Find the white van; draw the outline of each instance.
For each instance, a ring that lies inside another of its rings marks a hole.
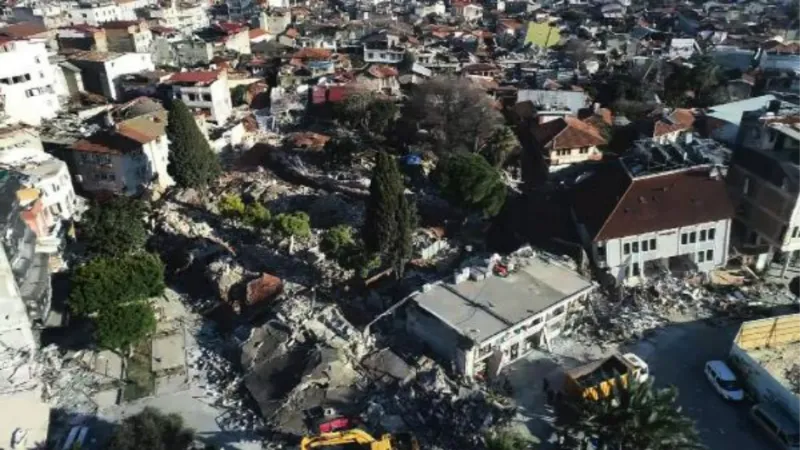
[[[704,373],[708,380],[719,394],[725,399],[733,401],[742,401],[744,398],[744,391],[739,384],[735,375],[725,362],[716,360],[706,362]]]
[[[779,409],[766,404],[759,404],[752,407],[750,413],[751,417],[770,437],[777,444],[784,450],[800,450],[800,426]]]

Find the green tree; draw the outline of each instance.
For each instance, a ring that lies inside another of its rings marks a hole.
[[[127,418],[116,428],[107,445],[105,450],[189,450],[193,444],[195,435],[194,430],[185,427],[182,418],[176,414],[164,414],[157,410],[148,407],[138,414]]]
[[[693,422],[681,412],[681,408],[675,405],[678,393],[676,388],[672,387],[660,389],[653,388],[653,377],[642,383],[631,379],[626,389],[621,378],[617,377],[610,395],[597,400],[575,396],[561,397],[552,407],[554,427],[559,435],[566,440],[566,448],[584,448],[585,443],[590,440],[595,441],[597,450],[637,449],[660,450],[688,450],[703,449]]]
[[[365,221],[362,234],[367,250],[379,254],[387,254],[392,245],[397,234],[397,212],[399,205],[399,200],[403,194],[404,188],[400,172],[393,157],[384,152],[379,152],[376,158],[376,164],[373,170],[370,187],[370,195],[367,205],[365,216]]]
[[[206,186],[220,175],[221,169],[218,159],[211,149],[208,142],[201,132],[192,114],[183,102],[176,99],[171,102],[168,117],[167,133],[170,143],[170,160],[169,171],[179,186],[184,187],[198,188]]]
[[[403,118],[420,125],[429,131],[438,152],[447,153],[462,151],[474,152],[481,148],[485,141],[496,127],[501,124],[502,118],[490,97],[477,85],[465,78],[457,77],[438,77],[430,80],[415,88]]]
[[[358,150],[358,147],[354,140],[348,137],[337,137],[329,140],[325,145],[323,150],[331,161],[336,164],[348,164],[352,163],[353,157]]]
[[[241,196],[232,193],[230,194],[224,194],[221,198],[218,205],[221,214],[230,218],[239,218],[243,216],[246,208]]]
[[[444,196],[455,203],[466,209],[482,212],[485,217],[492,217],[499,213],[506,199],[507,189],[501,178],[498,170],[491,166],[482,156],[475,154],[462,153],[448,156],[440,161],[434,174],[434,178],[438,184]]]
[[[385,132],[398,114],[398,109],[396,105],[393,101],[380,97],[374,93],[370,92],[357,92],[351,94],[342,102],[336,104],[334,111],[338,119],[349,126],[375,135],[379,135]]]
[[[109,201],[101,203],[94,202],[85,214],[78,227],[80,240],[85,244],[88,252],[93,255],[121,255],[142,249],[147,239],[147,234],[144,223],[145,210],[144,205],[141,201],[125,197],[116,197]]]
[[[513,130],[506,126],[502,126],[495,129],[489,137],[485,146],[481,152],[490,164],[497,168],[502,167],[513,150],[519,146],[519,142],[516,135]]]
[[[152,306],[146,303],[133,303],[125,305],[115,305],[98,313],[94,320],[95,328],[95,338],[100,346],[111,349],[127,350],[156,331],[156,318]]]
[[[77,268],[71,276],[71,290],[68,301],[70,309],[74,314],[86,316],[102,312],[116,305],[124,305],[162,294],[164,290],[164,265],[156,255],[144,252],[118,257],[98,257]]]
[[[410,260],[413,250],[412,241],[413,233],[416,228],[417,222],[416,206],[405,197],[406,196],[401,194],[398,203],[398,209],[396,214],[397,228],[397,232],[392,246],[390,252],[390,262],[398,279],[403,277],[406,263]]]
[[[247,205],[244,210],[243,219],[245,223],[256,228],[267,228],[271,222],[271,213],[265,206],[258,202],[254,202]]]
[[[353,237],[353,232],[352,228],[346,225],[337,225],[327,230],[323,235],[320,242],[320,250],[327,255],[338,259],[346,250],[355,245],[355,241]]]
[[[524,450],[531,449],[532,445],[531,441],[522,436],[519,432],[507,429],[493,431],[488,433],[485,439],[487,450]]]
[[[238,106],[246,104],[246,96],[249,88],[245,85],[239,85],[230,90],[231,101],[234,106]]]
[[[278,232],[287,237],[305,238],[311,235],[310,224],[310,217],[304,212],[298,211],[293,213],[283,213],[276,216],[273,225]]]

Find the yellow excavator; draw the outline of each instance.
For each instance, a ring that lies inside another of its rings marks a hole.
[[[304,437],[301,442],[301,450],[415,450],[419,450],[419,446],[417,441],[411,434],[395,434],[397,435],[386,434],[382,435],[380,439],[376,439],[365,431],[358,429],[350,429],[350,430],[325,433],[311,437]]]

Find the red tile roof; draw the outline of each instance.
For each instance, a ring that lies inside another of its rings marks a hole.
[[[43,26],[32,22],[21,22],[0,28],[0,35],[15,39],[22,39],[41,34],[46,33],[47,29]]]
[[[694,122],[694,115],[691,109],[676,109],[664,117],[662,114],[660,117],[656,117],[653,129],[652,137],[657,137],[677,131],[687,130],[691,128]]]
[[[372,76],[376,78],[386,78],[397,77],[398,73],[397,69],[393,67],[382,65],[373,65],[368,69],[368,73]]]
[[[595,127],[574,117],[566,117],[549,121],[538,125],[533,131],[534,137],[540,146],[546,150],[567,149],[604,145],[608,142]]]
[[[177,33],[177,30],[173,28],[157,25],[150,27],[151,32],[157,34],[172,34]]]
[[[248,27],[237,23],[231,22],[220,22],[214,25],[214,27],[228,35],[236,34],[240,32],[248,29]]]
[[[585,226],[594,243],[611,239],[732,218],[735,213],[724,180],[709,177],[709,167],[701,167],[678,172],[671,172],[632,179],[627,174],[621,164],[615,163],[604,170],[601,170],[579,184],[574,195],[574,207],[579,221]]]
[[[266,32],[268,31],[258,28],[254,28],[249,31],[249,39],[251,40],[259,38],[270,33]]]
[[[169,78],[169,82],[174,83],[190,83],[194,84],[198,83],[205,84],[210,84],[218,79],[220,71],[216,70],[217,71],[193,71],[179,72],[174,74]]]
[[[319,48],[313,48],[307,47],[299,50],[292,55],[292,58],[295,58],[303,60],[326,60],[331,58],[332,54],[331,50],[327,49]]]

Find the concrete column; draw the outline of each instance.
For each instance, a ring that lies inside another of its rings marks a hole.
[[[783,278],[793,256],[793,252],[787,251],[788,252],[784,252],[784,259],[785,259],[780,275],[781,278]]]

